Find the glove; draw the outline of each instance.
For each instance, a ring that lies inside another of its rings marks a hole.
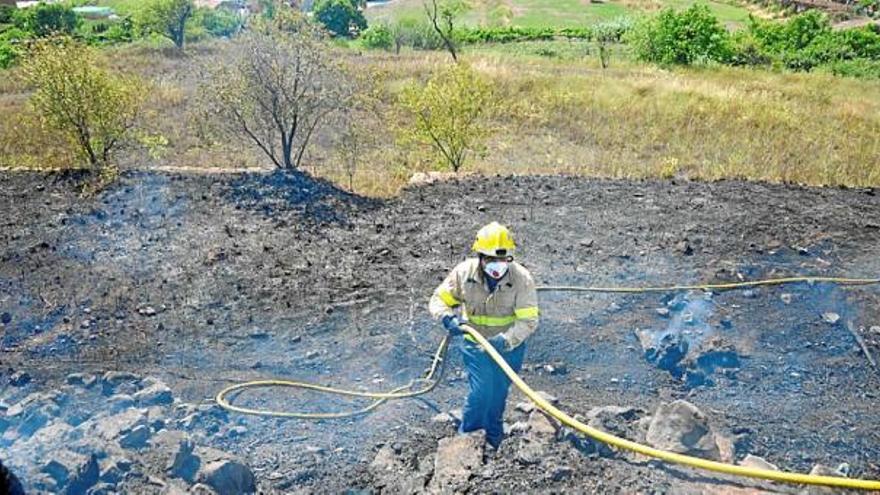
[[[503,334],[498,334],[487,340],[497,351],[502,352],[506,352],[508,345],[507,341]]]
[[[442,318],[442,322],[444,327],[448,332],[451,337],[459,336],[464,334],[464,331],[460,328],[460,324],[458,318],[452,315],[447,315]]]

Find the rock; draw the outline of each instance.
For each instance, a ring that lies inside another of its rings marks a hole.
[[[518,462],[526,465],[539,463],[547,453],[556,436],[557,431],[556,427],[547,416],[538,410],[535,410],[530,413],[525,434],[521,439],[516,452],[515,457]]]
[[[95,485],[88,489],[85,495],[115,495],[119,493],[114,484],[106,483],[102,482]]]
[[[662,317],[668,317],[670,314],[670,310],[667,308],[656,308],[655,310],[658,315]]]
[[[126,449],[140,449],[146,446],[151,435],[150,428],[147,426],[142,424],[137,426],[122,436],[119,441],[120,446]]]
[[[536,393],[545,400],[551,404],[555,405],[558,404],[559,400],[558,398],[544,391],[537,391]]]
[[[524,401],[516,404],[515,409],[528,414],[534,410],[536,406],[532,402],[528,401]]]
[[[55,484],[56,490],[60,492],[69,482],[72,475],[75,475],[81,467],[89,462],[89,457],[64,449],[52,453],[51,457],[41,466],[40,472],[47,475]]]
[[[143,306],[137,310],[140,315],[149,317],[154,316],[158,313],[157,312],[153,307],[149,306]]]
[[[207,485],[200,483],[196,483],[198,484],[193,485],[188,492],[189,494],[198,495],[216,495],[216,492],[212,488]]]
[[[437,493],[443,493],[460,492],[467,486],[467,482],[483,464],[483,452],[485,441],[485,435],[483,431],[479,431],[463,435],[458,435],[441,439],[438,443],[438,447],[434,463],[434,473],[429,486],[430,491]]]
[[[201,465],[201,459],[193,453],[195,448],[194,444],[188,437],[184,435],[173,450],[169,459],[166,465],[166,471],[170,476],[183,479],[189,482],[194,481]]]
[[[238,461],[229,459],[211,461],[200,469],[198,475],[198,481],[210,487],[219,495],[236,495],[254,493],[256,492],[256,485],[255,478],[250,468]]]
[[[766,470],[779,471],[779,468],[775,465],[767,461],[761,457],[756,456],[748,454],[740,461],[739,465],[754,468]]]
[[[125,394],[116,394],[107,399],[107,406],[111,412],[116,413],[133,407],[135,403],[134,399],[131,395]]]
[[[245,426],[237,425],[239,426],[234,426],[228,429],[225,436],[228,438],[235,438],[240,437],[247,434],[248,430]]]
[[[158,381],[134,394],[133,399],[141,405],[160,405],[171,404],[173,401],[173,395],[171,389],[161,381]]]
[[[70,385],[86,387],[86,388],[90,387],[95,383],[97,379],[94,375],[81,373],[72,373],[66,376],[66,383]]]
[[[733,439],[729,437],[716,432],[714,435],[716,445],[718,446],[720,461],[731,465],[735,460],[735,445]]]
[[[750,299],[754,299],[758,297],[758,291],[753,289],[747,289],[742,292],[743,297]]]
[[[791,303],[793,299],[793,295],[788,293],[784,293],[780,295],[780,298],[783,303],[787,305]]]
[[[870,328],[870,332],[876,335],[880,335],[880,326],[871,326]]]
[[[566,479],[571,477],[574,472],[573,468],[566,466],[556,466],[549,475],[551,479],[556,482],[562,481]]]
[[[537,410],[531,412],[528,420],[529,430],[530,434],[545,438],[552,438],[556,435],[557,428],[551,420],[543,413]]]
[[[102,391],[105,395],[109,396],[115,393],[133,393],[138,389],[136,382],[140,381],[140,377],[130,372],[114,371],[108,371],[101,378]]]
[[[545,364],[543,367],[544,371],[552,375],[566,375],[568,372],[567,367],[564,363],[560,362],[549,364]]]
[[[7,312],[3,312],[0,316],[0,323],[7,325],[12,321],[12,316],[11,314]]]
[[[847,477],[847,474],[841,471],[841,466],[844,466],[844,471],[848,472],[849,468],[845,463],[835,469],[830,467],[822,464],[818,464],[814,465],[809,474],[812,475],[824,476]]]
[[[106,441],[113,441],[117,439],[124,433],[131,431],[137,426],[147,423],[146,410],[140,409],[127,409],[119,413],[107,416],[101,416],[95,417],[85,422],[75,429],[81,432],[84,437],[99,439]]]
[[[840,317],[840,315],[834,312],[826,312],[822,314],[823,321],[830,324],[835,324],[839,321]]]
[[[661,405],[654,415],[647,431],[646,442],[652,446],[664,450],[696,456],[713,460],[721,460],[720,452],[707,418],[695,405],[683,400],[677,400],[671,403]]]
[[[98,483],[99,477],[99,467],[96,455],[92,454],[86,463],[79,466],[75,473],[71,478],[66,490],[66,493],[71,495],[85,493],[89,488]]]
[[[687,240],[681,240],[676,245],[676,250],[682,254],[686,256],[692,255],[694,251],[692,247]]]
[[[445,412],[441,412],[432,417],[431,420],[434,423],[454,423],[454,418],[449,414]]]
[[[10,386],[17,387],[22,387],[28,384],[32,379],[30,375],[26,372],[22,371],[18,371],[11,375],[8,382]]]
[[[430,473],[431,464],[421,465],[425,459],[420,459],[418,471],[412,469],[413,460],[401,458],[398,451],[391,445],[384,445],[377,453],[369,468],[370,472],[374,478],[376,487],[382,488],[381,493],[418,493],[423,491],[427,478]]]

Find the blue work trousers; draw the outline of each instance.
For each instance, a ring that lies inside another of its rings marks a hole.
[[[464,339],[462,347],[463,361],[468,373],[469,393],[463,410],[462,421],[459,431],[463,433],[484,429],[486,433],[486,441],[497,450],[503,439],[503,416],[510,384],[510,380],[488,354],[477,344]],[[500,353],[512,369],[518,373],[522,367],[526,345],[523,343],[511,351]]]

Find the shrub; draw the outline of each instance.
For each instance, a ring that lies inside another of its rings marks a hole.
[[[113,154],[131,129],[140,105],[143,86],[134,80],[113,75],[98,66],[91,49],[68,38],[44,40],[36,43],[22,70],[24,78],[35,89],[29,102],[43,124],[59,133],[65,140],[75,144],[81,159],[89,169],[103,174],[107,169],[116,169],[112,162]]]
[[[381,24],[375,24],[366,29],[359,38],[362,45],[366,48],[390,50],[394,45],[394,40],[392,32],[388,26]]]
[[[394,42],[397,49],[402,46],[408,46],[414,49],[429,50],[435,50],[444,48],[444,43],[442,39],[432,26],[426,22],[413,19],[404,19],[391,26]]]
[[[7,5],[3,4],[5,5],[0,5],[0,24],[11,24],[13,21],[13,16],[17,8],[13,5]]]
[[[626,39],[632,43],[635,54],[641,60],[663,64],[677,64],[688,65],[697,63],[716,62],[724,63],[730,61],[732,53],[730,35],[705,5],[697,4],[679,13],[670,8],[664,10],[656,17],[645,19],[632,30]]]
[[[427,145],[432,149],[440,162],[445,164],[456,173],[461,169],[470,154],[481,150],[484,140],[490,133],[488,118],[495,109],[496,101],[491,84],[466,64],[460,63],[443,69],[432,77],[425,85],[411,85],[401,94],[399,102],[402,108],[413,116],[413,127],[400,129],[402,140]]]
[[[14,15],[14,23],[17,27],[38,37],[43,37],[55,34],[66,35],[74,33],[81,23],[81,19],[71,6],[61,3],[50,4],[40,3],[29,8],[17,10]]]
[[[12,28],[0,33],[0,69],[8,68],[15,64],[22,54],[23,50],[23,45],[29,37],[28,33],[18,28]]]
[[[201,9],[200,18],[201,24],[206,32],[213,36],[220,37],[230,37],[238,32],[242,25],[242,21],[239,15],[227,9],[219,8],[221,9]]]
[[[318,0],[313,7],[314,17],[326,27],[334,36],[350,37],[353,31],[364,30],[367,26],[367,22],[354,0]]]
[[[829,63],[821,68],[823,70],[838,76],[851,77],[869,79],[880,79],[880,61],[874,60],[856,59],[858,60],[846,60]]]

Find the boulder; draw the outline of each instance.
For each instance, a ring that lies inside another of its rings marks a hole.
[[[231,459],[224,459],[210,462],[206,464],[200,469],[197,477],[198,481],[210,487],[219,495],[238,495],[256,493],[256,484],[254,475],[250,468],[241,462]]]
[[[557,426],[545,414],[538,410],[533,410],[528,419],[526,432],[520,440],[515,457],[517,461],[523,464],[537,464],[547,453],[557,434]]]
[[[119,371],[108,371],[102,376],[101,380],[102,392],[108,396],[117,393],[134,393],[139,389],[138,384],[140,377],[134,373]]]
[[[482,430],[472,433],[444,438],[439,441],[434,464],[434,473],[429,486],[429,490],[436,493],[443,493],[460,492],[466,487],[469,479],[483,464],[483,451],[485,443],[485,434]]]
[[[134,394],[133,399],[143,406],[164,405],[173,403],[173,395],[171,389],[165,384],[161,382],[155,382]]]
[[[704,413],[691,403],[683,400],[677,400],[671,403],[661,405],[654,415],[647,431],[646,440],[649,445],[664,450],[715,460],[721,460],[719,448],[715,440],[715,436]]]
[[[32,379],[30,375],[26,372],[22,371],[18,371],[11,375],[8,382],[10,386],[17,387],[22,387],[30,383]]]
[[[119,442],[120,446],[126,449],[140,449],[145,447],[151,435],[150,428],[143,424],[139,424],[120,437]]]
[[[55,489],[56,493],[83,494],[99,481],[99,467],[96,455],[84,456],[68,450],[61,450],[55,452],[49,460],[41,467],[40,472],[49,476],[55,482]]]
[[[166,472],[173,477],[181,478],[190,482],[194,481],[201,465],[201,461],[199,457],[194,454],[194,444],[187,436],[180,440],[175,449],[174,448],[166,465]]]

